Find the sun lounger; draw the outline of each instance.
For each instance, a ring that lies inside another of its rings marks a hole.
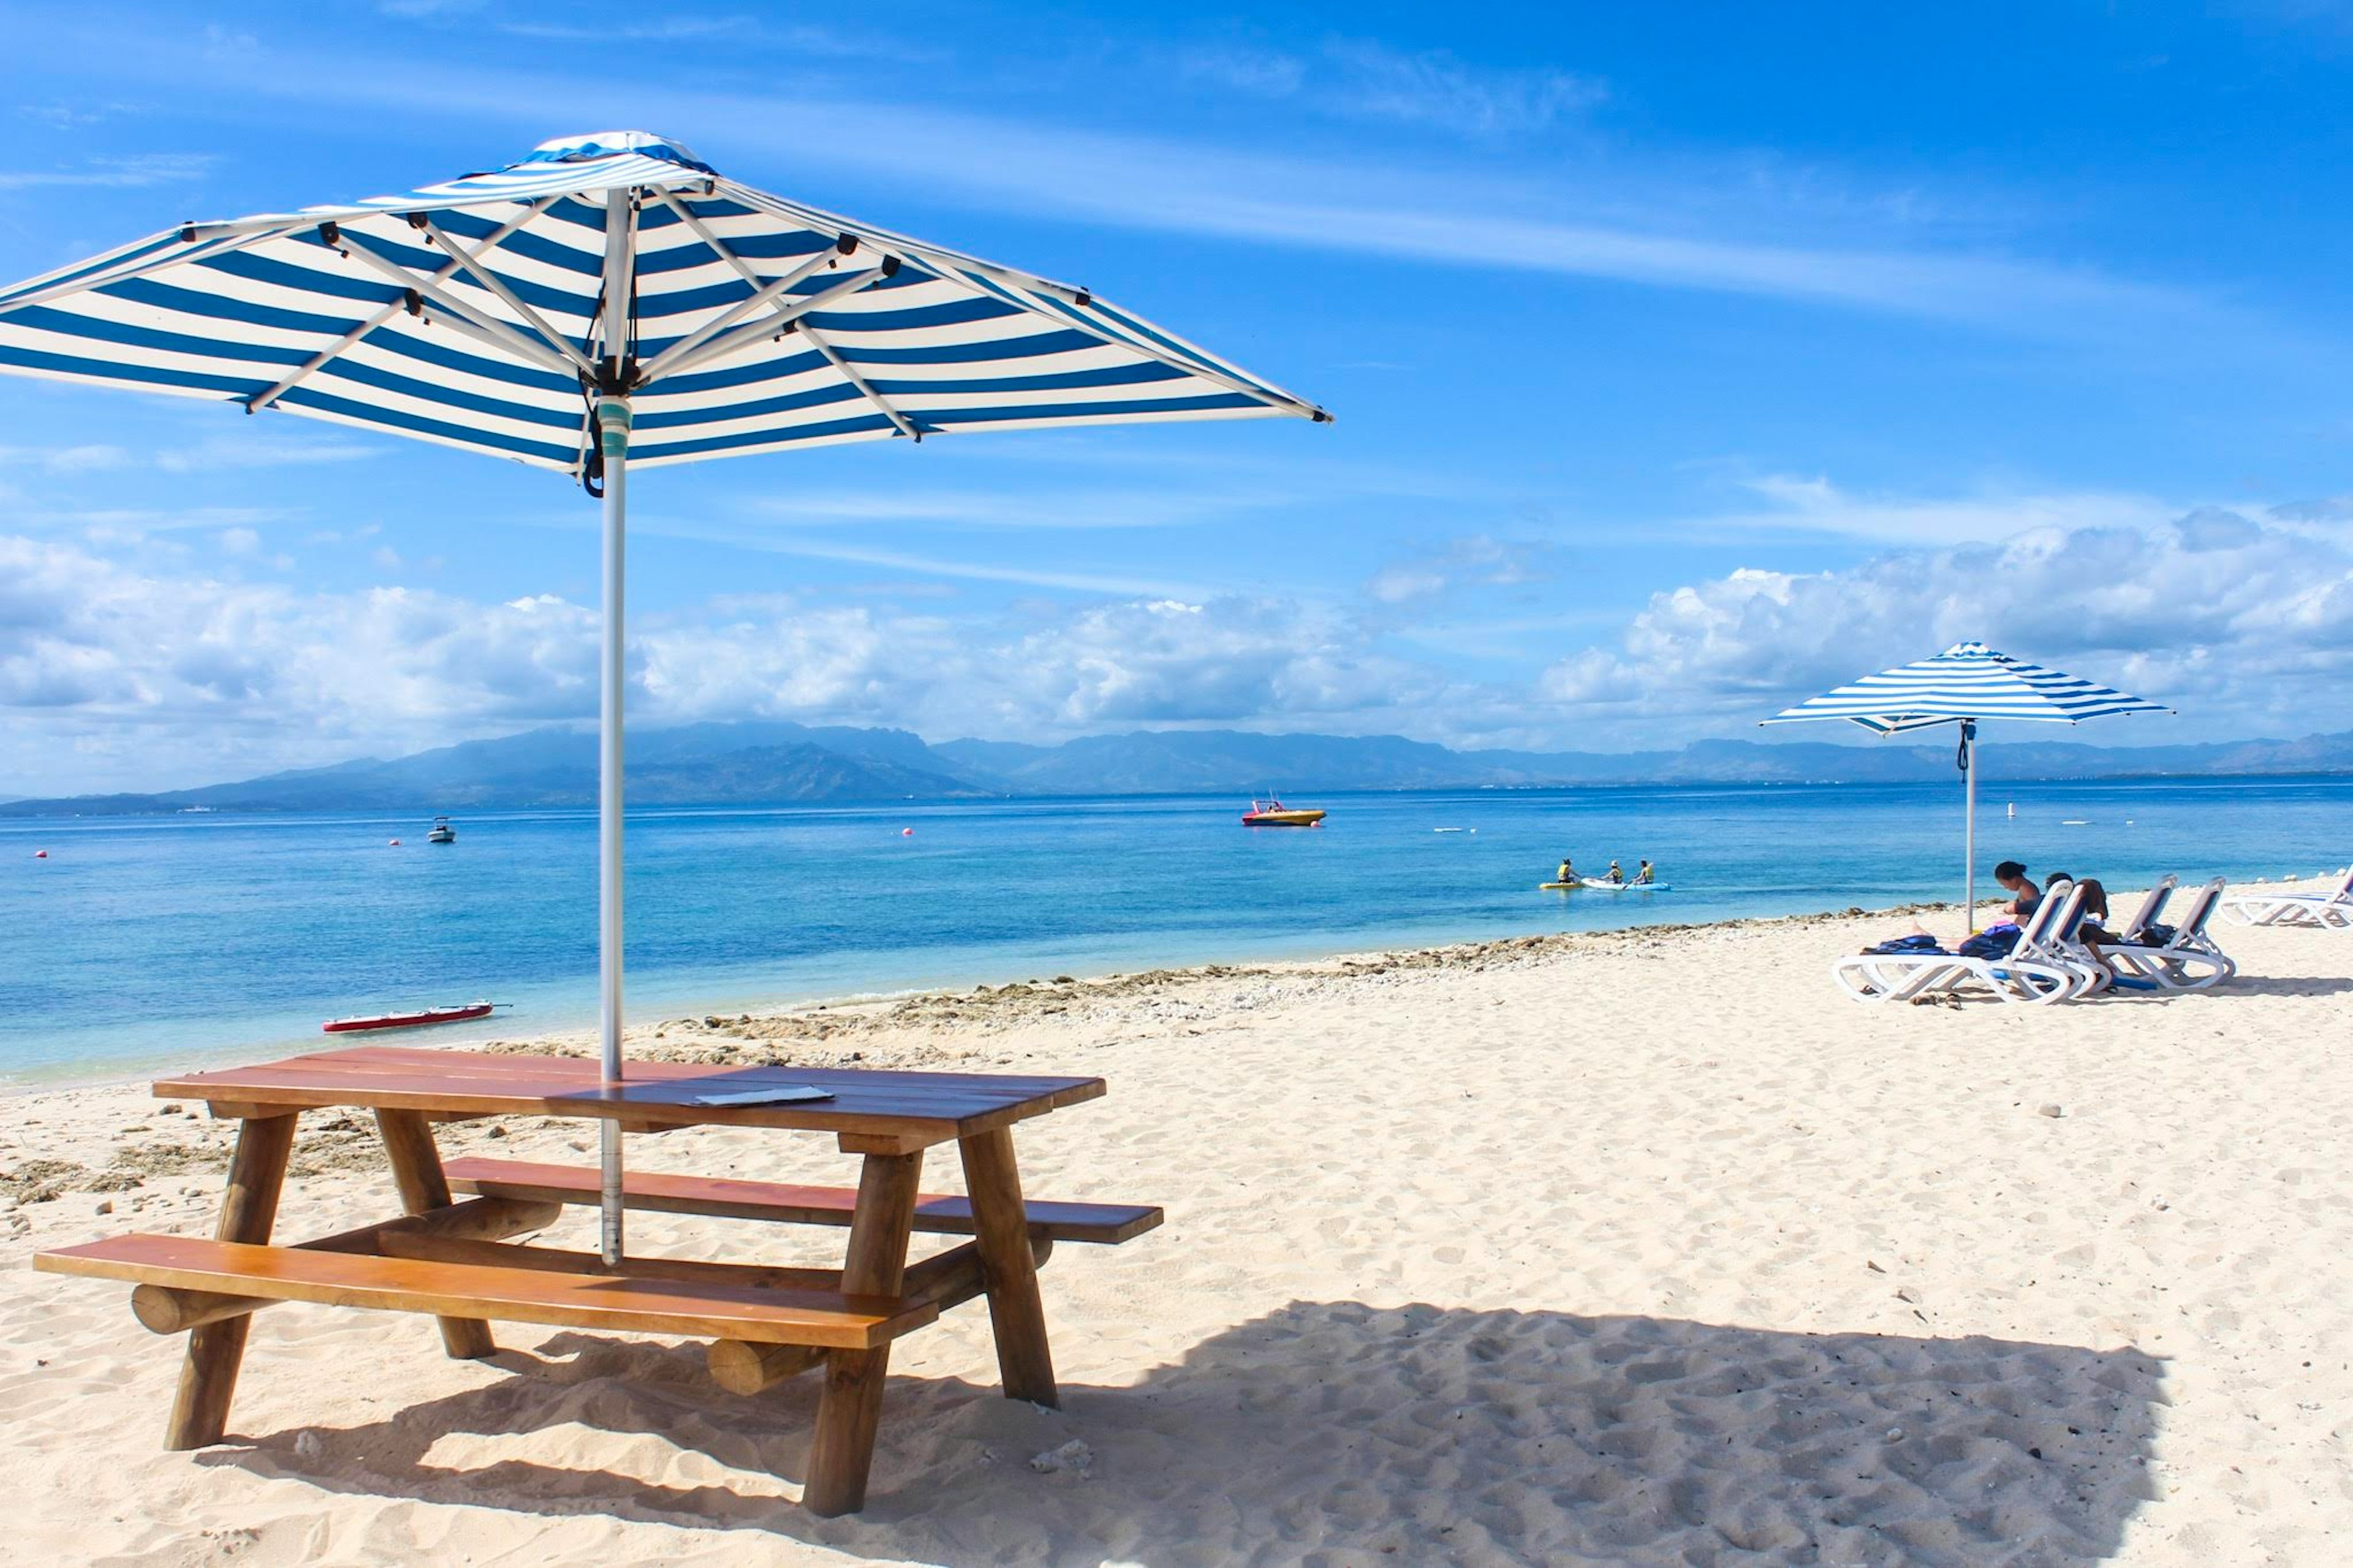
[[[2242,925],[2298,925],[2337,930],[2353,930],[2353,867],[2348,867],[2334,887],[2322,891],[2248,893],[2228,900],[2223,910],[2229,919]]]
[[[2213,941],[2208,931],[2226,882],[2218,877],[2196,891],[2182,921],[2165,942],[2130,942],[2103,946],[2102,953],[2120,970],[2170,990],[2205,989],[2230,978],[2236,973],[2236,965]]]
[[[2074,975],[2075,984],[2070,999],[2079,999],[2106,990],[2115,981],[2114,972],[2094,953],[2079,934],[2088,917],[2085,906],[2089,892],[2083,885],[2062,879],[2046,889],[2045,902],[2058,902],[2058,913],[2038,932],[2024,932],[2010,956],[2011,961],[2044,964]]]
[[[2086,983],[2078,991],[2077,999],[2119,988],[2143,992],[2159,989],[2156,983],[2122,972],[2105,959],[2105,951],[2120,943],[2149,945],[2143,939],[2162,912],[2178,885],[2178,879],[2168,874],[2149,889],[2132,916],[2116,932],[2101,936],[2096,947],[2084,934],[2089,913],[2079,910],[2072,921],[2063,923],[2044,950],[2024,955],[2071,965],[2084,976]]]
[[[1983,985],[2003,1002],[2042,1004],[2072,998],[2094,984],[2077,963],[2048,956],[2053,932],[2080,921],[2082,891],[2071,883],[2056,884],[2029,917],[2010,956],[1980,958],[1943,952],[1846,955],[1831,965],[1832,979],[1854,1000],[1868,1002],[1905,1002],[1936,992],[1956,990],[1966,984]]]
[[[2133,916],[2116,934],[2124,942],[2138,942],[2159,919],[2178,885],[2178,877],[2168,875],[2152,887]]]

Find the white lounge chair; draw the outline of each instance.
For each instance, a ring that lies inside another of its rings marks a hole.
[[[2322,891],[2248,893],[2228,900],[2223,910],[2229,919],[2242,925],[2298,925],[2337,930],[2353,930],[2353,867],[2348,867],[2334,888]]]
[[[2075,980],[2069,999],[2080,999],[2108,988],[2114,978],[2113,972],[2090,951],[2078,933],[2087,917],[2085,907],[2089,889],[2062,878],[2045,889],[2045,902],[2057,901],[2059,908],[2053,919],[2038,931],[2024,930],[2009,960],[2041,964],[2069,973]]]
[[[2081,891],[2072,884],[2058,884],[2043,899],[2023,926],[2013,956],[1988,959],[1939,952],[1846,955],[1831,965],[1832,979],[1853,999],[1865,1002],[1906,1002],[1931,992],[1956,989],[1966,984],[1983,984],[2006,1003],[2048,1003],[2075,996],[2089,981],[2073,963],[2016,956],[2020,949],[2037,952],[2062,923],[2080,917]]]
[[[2196,891],[2180,923],[2162,944],[2145,941],[2102,946],[2102,954],[2118,968],[2170,990],[2205,989],[2236,974],[2236,964],[2214,942],[2207,931],[2226,882],[2219,876]]]
[[[2146,991],[2157,989],[2155,983],[2131,974],[2122,974],[2102,956],[2105,949],[2118,945],[2153,945],[2144,941],[2150,927],[2156,923],[2178,886],[2178,878],[2168,874],[2150,889],[2133,915],[2112,937],[2104,938],[2097,949],[2081,936],[2085,917],[2080,916],[2072,927],[2060,931],[2052,939],[2061,957],[2084,970],[2090,982],[2078,996],[2107,991],[2121,983],[2127,990]]]
[[[2124,943],[2140,942],[2150,926],[2158,921],[2179,884],[2177,877],[2168,874],[2152,887],[2131,919],[2116,933]]]

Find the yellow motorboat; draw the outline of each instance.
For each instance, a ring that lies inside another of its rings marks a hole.
[[[1240,819],[1244,826],[1316,826],[1328,815],[1321,808],[1290,808],[1278,799],[1254,800],[1250,810]]]

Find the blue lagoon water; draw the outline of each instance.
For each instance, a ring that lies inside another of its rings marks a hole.
[[[628,819],[629,1014],[638,1019],[973,982],[1310,955],[1381,946],[1958,899],[1961,824],[1957,787],[1840,785],[1580,789],[1323,795],[1331,818],[1318,830],[1242,829],[1237,801],[1202,797],[1086,799],[834,809],[647,811]],[[512,1016],[414,1037],[449,1043],[591,1025],[595,1019],[595,821],[587,812],[514,812],[465,816],[455,846],[429,847],[416,817],[189,816],[0,824],[0,1083],[127,1074],[317,1047],[324,1017],[488,996],[515,1004]],[[2353,780],[2338,778],[1989,784],[1980,805],[1979,889],[2003,856],[2131,887],[2157,875],[2307,876],[2353,857]],[[1651,856],[1673,889],[1654,895],[1538,892],[1564,852],[1588,871]]]

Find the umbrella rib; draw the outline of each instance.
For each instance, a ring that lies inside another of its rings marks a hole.
[[[221,237],[195,234],[193,226],[177,231],[184,243],[209,247],[195,256],[185,249],[157,250],[138,258],[136,263],[114,273],[79,271],[52,286],[0,302],[0,315],[79,292],[94,292],[161,270],[243,250],[265,239],[281,237],[295,230],[280,228],[248,234],[227,244],[216,243]]]
[[[273,405],[287,393],[353,347],[408,304],[406,297],[387,302],[381,310],[346,332],[343,336],[273,386],[246,401],[247,412],[253,413]],[[480,254],[495,247],[525,224],[546,210],[558,198],[549,197],[533,205],[488,237],[476,254]],[[454,257],[435,274],[436,281],[448,278],[460,264]]]
[[[638,384],[645,385],[669,374],[673,366],[719,332],[730,327],[830,264],[831,253],[816,256],[786,275],[762,284],[755,277],[756,291],[662,351],[643,367]]]
[[[450,255],[455,263],[509,306],[549,344],[593,379],[596,368],[574,343],[513,293],[507,284],[478,258],[493,247],[487,243],[471,254],[462,250],[432,219],[419,215],[421,230]],[[436,274],[437,279],[448,277],[446,269]]]
[[[766,287],[767,282],[713,234],[700,216],[666,189],[656,187],[651,193],[699,237],[713,252],[755,289]],[[849,254],[856,248],[854,240],[850,250],[839,253]]]
[[[347,231],[341,231],[335,243],[376,270],[428,298],[507,350],[531,363],[566,378],[576,377],[575,368],[562,357],[492,318],[477,313],[427,276],[417,274],[380,254]]]
[[[780,305],[768,319],[750,322],[705,342],[691,353],[678,357],[664,374],[672,376],[764,340],[779,337],[803,316],[841,298],[859,291],[891,275],[892,258],[885,258],[885,265],[848,278],[829,288],[786,305]],[[648,374],[641,374],[638,385],[643,387],[654,378]]]
[[[920,443],[923,432],[874,389],[858,371],[812,328],[804,321],[799,334],[814,348],[856,389],[885,416],[902,434]]]

